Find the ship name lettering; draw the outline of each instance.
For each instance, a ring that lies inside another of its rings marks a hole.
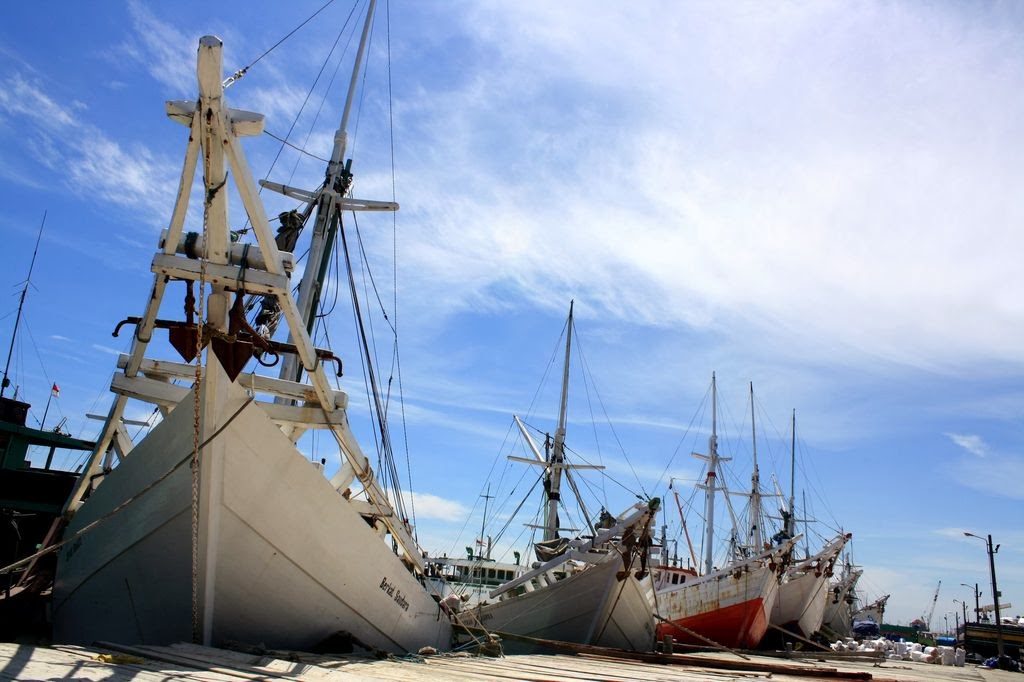
[[[379,587],[384,593],[391,597],[396,604],[405,611],[409,611],[409,603],[400,590],[396,590],[396,584],[390,583],[386,577],[382,577]]]

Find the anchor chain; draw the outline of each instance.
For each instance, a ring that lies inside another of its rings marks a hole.
[[[199,611],[199,502],[200,480],[199,456],[201,404],[200,395],[202,376],[202,341],[204,326],[204,312],[206,269],[206,258],[201,260],[197,317],[201,332],[196,335],[195,364],[195,379],[193,389],[194,415],[193,448],[190,465],[191,469],[191,534],[192,556],[192,642],[198,644],[202,641],[201,622]]]
[[[193,449],[190,463],[191,469],[191,534],[192,556],[192,635],[193,643],[202,644],[202,621],[200,611],[199,578],[200,571],[199,558],[200,462],[199,458],[200,440],[202,361],[201,355],[203,339],[206,325],[205,321],[206,269],[209,253],[209,240],[203,239],[203,252],[200,262],[199,290],[197,312],[199,332],[196,336],[195,371],[195,380],[193,388],[194,415]],[[206,187],[210,187],[211,155],[214,142],[211,127],[211,112],[206,111],[203,141],[204,158],[203,169],[203,180]],[[204,193],[203,221],[204,231],[208,228],[210,209],[215,196],[225,185],[227,178],[226,172],[224,178],[215,186]]]

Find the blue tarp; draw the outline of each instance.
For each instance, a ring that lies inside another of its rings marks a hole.
[[[852,629],[855,637],[876,637],[880,636],[880,629],[878,624],[873,620],[864,620],[862,621],[854,621]]]

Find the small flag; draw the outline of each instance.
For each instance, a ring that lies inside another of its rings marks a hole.
[[[52,397],[57,397],[59,398],[60,393],[60,389],[56,383],[54,383],[52,387],[52,389],[51,393]]]

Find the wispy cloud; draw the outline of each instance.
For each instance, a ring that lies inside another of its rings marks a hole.
[[[172,25],[161,20],[142,2],[131,0],[128,6],[134,32],[131,37],[122,47],[123,51],[145,67],[154,79],[168,86],[180,95],[193,96],[195,88],[195,56],[196,42],[191,37]]]
[[[103,353],[117,357],[118,357],[125,352],[123,349],[117,349],[97,344],[92,344],[92,348]]]
[[[77,120],[66,108],[61,106],[50,97],[40,90],[38,86],[29,82],[17,72],[5,79],[4,86],[0,91],[0,106],[7,114],[15,114],[30,118],[42,127],[53,130],[58,130],[68,126],[77,125]]]
[[[965,461],[958,466],[955,472],[955,479],[963,485],[983,493],[1018,500],[1024,500],[1024,491],[1018,483],[1024,476],[1024,458],[1019,456],[993,455],[989,454],[986,458],[984,467],[979,468],[976,462]]]
[[[934,529],[933,534],[942,538],[959,540],[964,538],[965,529],[953,527],[947,527],[943,528]]]
[[[811,6],[787,8],[662,6],[657,10],[583,21],[567,20],[567,9],[531,7],[529,21],[516,8],[481,9],[470,17],[483,46],[502,25],[531,25],[469,68],[445,96],[417,103],[447,135],[419,159],[445,174],[416,169],[415,220],[427,227],[411,234],[417,291],[456,310],[506,304],[510,298],[561,307],[568,291],[583,290],[607,315],[655,324],[716,325],[798,357],[826,358],[838,347],[861,354],[860,363],[888,361],[930,369],[960,364],[970,358],[1017,358],[1022,354],[1011,342],[1021,309],[1002,292],[1013,275],[1005,261],[987,258],[991,243],[1024,246],[1015,225],[1024,209],[1007,199],[1024,178],[1007,140],[1020,137],[1024,97],[1005,85],[1007,75],[1023,70],[1019,57],[989,48],[1007,36],[993,15],[955,44],[941,38],[957,24],[953,13],[905,6]],[[524,105],[548,113],[525,120],[507,114]],[[654,26],[673,28],[676,40],[652,40]],[[991,268],[964,268],[966,259],[991,262]],[[651,63],[673,63],[677,68],[651,73]],[[492,138],[496,119],[508,138]],[[930,30],[920,31],[922,13],[928,13]],[[608,60],[608,44],[617,44],[616,59]],[[622,34],[624,22],[639,29]]]
[[[954,443],[968,452],[978,457],[983,458],[988,454],[988,448],[981,436],[975,435],[949,433],[944,434],[951,439]]]
[[[88,194],[111,204],[131,209],[142,209],[151,220],[164,213],[171,203],[175,187],[166,160],[155,158],[147,148],[141,145],[125,146],[115,141],[94,125],[82,119],[76,102],[65,106],[44,91],[39,83],[29,81],[17,72],[7,76],[0,85],[0,113],[18,119],[24,131],[24,142],[32,151],[31,156],[53,173],[73,192],[81,196]],[[29,176],[26,182],[40,184]]]

